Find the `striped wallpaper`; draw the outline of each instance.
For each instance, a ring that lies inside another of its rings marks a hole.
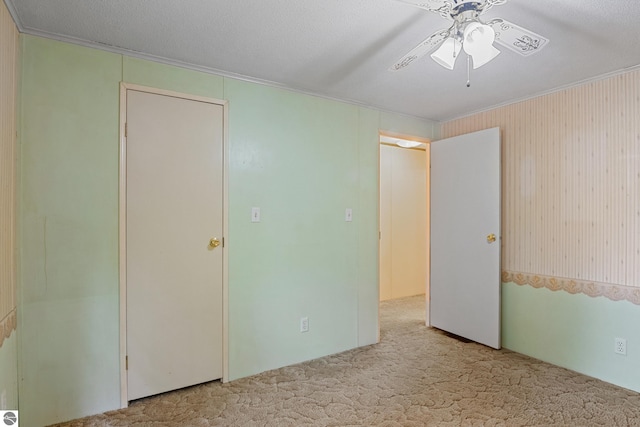
[[[593,295],[613,295],[612,299],[628,299],[640,305],[640,184],[640,70],[630,72],[445,123],[442,128],[443,138],[497,126],[502,130],[503,154],[503,277],[509,281],[558,290],[558,283],[573,283],[561,289]]]
[[[0,1],[0,348],[5,339],[9,337],[16,326],[16,294],[15,231],[16,169],[16,108],[18,33],[14,23],[4,3]]]

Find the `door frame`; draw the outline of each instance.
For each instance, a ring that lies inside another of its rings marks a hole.
[[[127,91],[130,90],[219,105],[223,107],[223,166],[222,207],[223,211],[222,280],[222,312],[223,338],[222,347],[223,373],[222,382],[228,382],[228,257],[226,248],[228,239],[228,166],[229,159],[228,138],[228,101],[128,83],[121,81],[120,86],[119,158],[119,317],[120,321],[119,332],[120,396],[120,406],[125,409],[128,405],[127,362],[127,335],[126,324],[127,302],[126,293],[127,289],[126,276],[126,192],[127,179],[126,130],[127,106]]]
[[[380,283],[381,279],[380,275],[381,231],[381,211],[380,207],[381,197],[381,168],[380,145],[382,145],[379,138],[383,136],[387,137],[416,141],[425,144],[426,164],[426,207],[427,217],[426,226],[427,230],[426,243],[426,261],[427,273],[425,289],[425,325],[430,327],[430,259],[431,247],[430,224],[430,148],[431,138],[423,137],[407,134],[382,130],[379,129],[378,134],[378,204],[377,202],[378,212],[377,219],[379,232],[377,264],[378,274],[378,304],[380,304]],[[380,340],[380,321],[378,318],[378,343]]]

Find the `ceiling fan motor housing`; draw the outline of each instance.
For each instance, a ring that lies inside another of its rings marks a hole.
[[[449,35],[462,43],[464,31],[468,24],[472,22],[480,22],[479,17],[482,4],[477,2],[467,2],[469,3],[464,3],[456,7],[451,13],[451,17],[453,18],[454,22],[449,31]]]
[[[451,14],[452,18],[456,19],[456,16],[463,12],[471,10],[478,12],[482,11],[484,5],[482,2],[474,1],[467,1],[463,2],[458,2],[452,9]]]

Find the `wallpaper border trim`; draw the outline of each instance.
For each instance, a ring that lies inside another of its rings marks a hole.
[[[0,321],[0,349],[4,342],[4,340],[9,338],[14,330],[16,329],[17,323],[16,309],[14,308],[5,318]]]
[[[546,288],[552,291],[557,291],[562,290],[572,294],[577,294],[581,293],[591,297],[598,297],[603,296],[613,301],[619,301],[626,300],[636,305],[640,305],[640,288],[607,283],[597,282],[555,277],[536,274],[508,271],[503,269],[502,274],[502,283],[512,282],[521,286],[527,285],[537,288]]]

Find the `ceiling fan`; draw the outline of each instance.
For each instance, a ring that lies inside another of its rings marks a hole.
[[[545,46],[549,40],[531,31],[498,17],[485,23],[480,17],[492,7],[505,4],[508,0],[395,0],[400,2],[410,4],[438,14],[449,21],[453,21],[449,28],[439,30],[428,37],[393,65],[389,70],[396,71],[401,70],[417,59],[437,48],[431,55],[432,59],[443,67],[453,70],[457,58],[462,49],[467,55],[467,65],[470,70],[472,60],[474,69],[486,64],[501,52],[493,46],[494,41],[507,48],[523,56],[527,56],[537,52]]]

